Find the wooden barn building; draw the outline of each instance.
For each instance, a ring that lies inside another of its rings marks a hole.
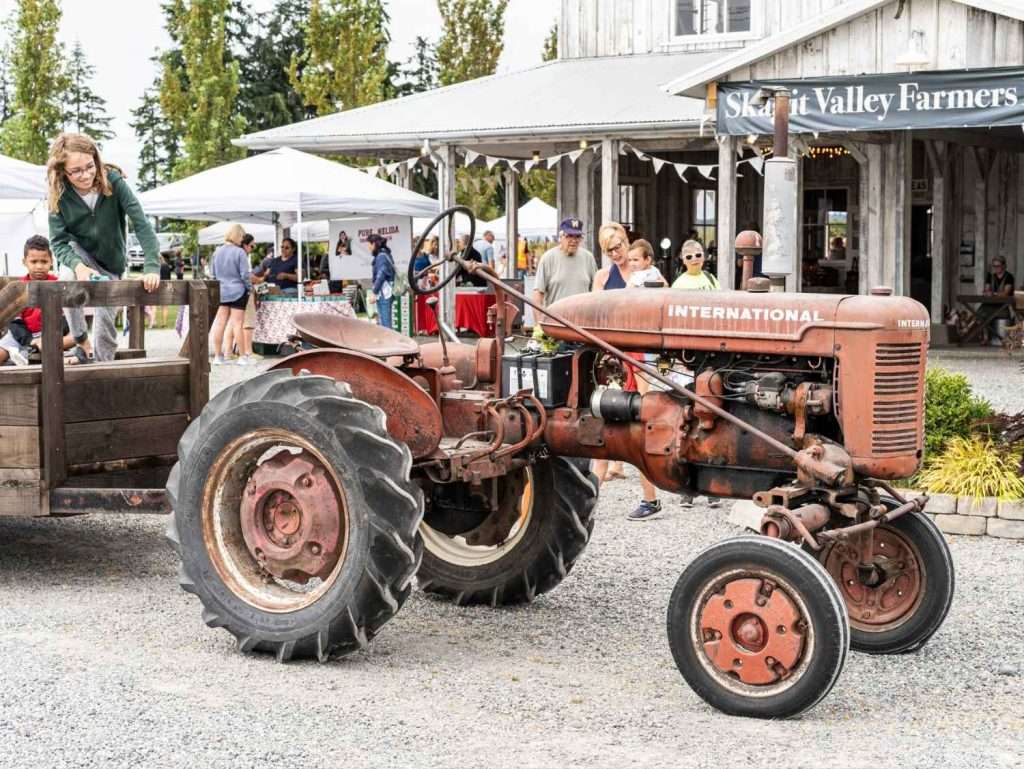
[[[760,161],[773,150],[769,115],[751,99],[759,86],[784,85],[794,92],[790,154],[799,160],[799,251],[788,287],[802,291],[861,292],[884,284],[927,305],[936,324],[961,293],[980,293],[992,258],[1002,255],[1015,276],[1024,272],[1024,2],[1002,0],[561,0],[558,60],[519,72],[502,74],[242,137],[237,143],[254,150],[290,146],[309,151],[368,155],[401,162],[416,155],[426,144],[439,158],[442,202],[454,200],[453,170],[469,160],[481,165],[499,157],[529,163],[556,155],[559,213],[583,217],[592,236],[602,220],[618,220],[655,244],[668,237],[674,252],[692,229],[716,249],[718,274],[726,287],[735,285],[734,237],[739,230],[761,227],[764,188]],[[514,193],[516,173],[505,174]]]

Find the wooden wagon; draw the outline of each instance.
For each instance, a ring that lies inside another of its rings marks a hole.
[[[177,443],[190,421],[198,416],[209,397],[208,331],[211,307],[216,308],[217,284],[198,281],[163,281],[156,293],[145,292],[140,281],[94,282],[23,282],[0,278],[0,323],[7,323],[24,305],[41,307],[43,318],[41,365],[0,367],[0,516],[57,516],[104,512],[169,512],[163,485],[177,457]],[[128,349],[119,350],[116,361],[64,367],[61,332],[62,308],[69,307],[126,307],[130,333]],[[145,354],[143,306],[188,305],[189,333],[177,357],[147,358]]]

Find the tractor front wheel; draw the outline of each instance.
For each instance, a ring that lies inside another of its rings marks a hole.
[[[330,378],[273,371],[227,389],[212,400],[181,437],[178,460],[166,484],[173,510],[167,533],[181,559],[179,578],[182,588],[200,598],[206,625],[225,628],[236,637],[240,650],[274,653],[280,661],[311,656],[321,661],[362,648],[400,608],[410,592],[422,549],[418,533],[423,507],[421,490],[410,482],[411,454],[387,435],[383,411],[351,396],[350,388]]]
[[[855,650],[873,654],[894,654],[914,651],[924,645],[941,626],[949,610],[954,593],[954,568],[949,547],[940,531],[924,513],[912,512],[870,530],[873,557],[870,564],[862,564],[858,538],[832,543],[819,552],[818,557],[840,589],[848,611],[851,627],[851,646]],[[885,503],[891,510],[897,503],[886,498]]]
[[[495,606],[528,602],[562,582],[589,541],[598,494],[598,481],[587,469],[587,462],[561,457],[551,457],[519,471],[513,476],[499,480],[497,496],[501,503],[498,511],[491,512],[482,505],[457,510],[435,499],[429,502],[421,529],[425,553],[416,579],[422,590],[452,599],[459,605],[486,603]]]
[[[690,687],[706,702],[726,714],[760,718],[782,718],[796,716],[814,706],[831,690],[844,664],[849,644],[849,627],[841,595],[825,570],[816,560],[793,545],[765,537],[747,536],[721,542],[705,550],[682,572],[670,599],[667,622],[670,647],[677,666]]]

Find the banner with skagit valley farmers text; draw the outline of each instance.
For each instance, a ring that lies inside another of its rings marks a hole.
[[[720,135],[763,135],[773,133],[774,98],[761,105],[757,99],[760,88],[785,87],[791,92],[790,130],[795,133],[810,133],[958,128],[1024,125],[1024,67],[980,70],[965,70],[815,78],[771,81],[725,82],[717,85],[716,132]]]

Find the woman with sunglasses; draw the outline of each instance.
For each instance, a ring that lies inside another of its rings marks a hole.
[[[157,238],[136,197],[117,168],[103,163],[96,143],[87,135],[63,132],[51,145],[47,168],[50,242],[63,280],[120,279],[126,270],[125,221],[130,218],[145,255],[143,286],[149,292],[156,290],[160,282],[160,252]],[[94,311],[95,360],[113,361],[117,345],[115,318],[117,307],[99,307]],[[91,351],[83,308],[67,308],[66,314],[71,331],[78,345],[76,354],[83,363]]]

